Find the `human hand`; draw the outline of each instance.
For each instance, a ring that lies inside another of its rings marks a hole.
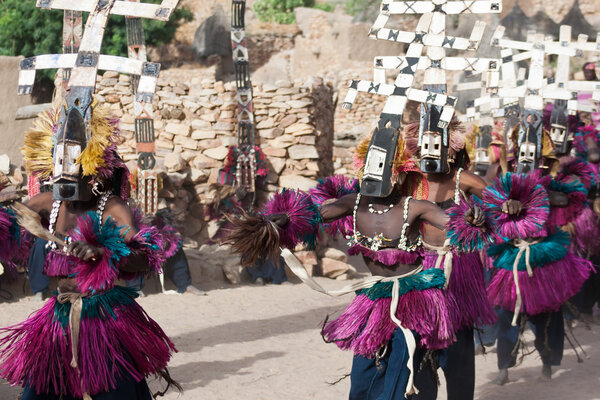
[[[513,215],[519,215],[522,210],[523,206],[521,202],[517,200],[511,199],[509,199],[502,204],[502,212],[506,214]]]
[[[485,216],[482,209],[478,206],[474,205],[466,212],[464,217],[467,222],[473,225],[478,226],[482,226],[485,221]]]
[[[279,227],[283,227],[289,222],[289,218],[287,214],[283,213],[279,213],[277,214],[272,214],[267,217],[268,220],[274,223]]]
[[[84,261],[96,261],[100,259],[103,254],[102,250],[98,247],[90,244],[84,241],[76,241],[69,244],[67,248],[67,254],[71,255],[80,259]]]

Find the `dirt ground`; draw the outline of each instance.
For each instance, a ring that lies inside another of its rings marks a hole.
[[[328,384],[350,372],[351,353],[339,351],[335,345],[323,343],[319,334],[320,324],[326,315],[340,311],[352,297],[329,298],[299,284],[286,284],[279,286],[245,286],[210,290],[208,296],[154,294],[140,299],[140,303],[173,339],[179,350],[171,362],[170,371],[173,377],[183,384],[185,391],[183,395],[172,392],[165,399],[250,399],[254,400],[289,399],[302,399],[337,400],[347,398],[350,381],[346,379],[335,385]],[[531,355],[519,366],[510,371],[511,382],[501,388],[489,383],[496,373],[496,354],[492,347],[487,355],[477,356],[477,371],[476,398],[484,400],[525,399],[561,400],[566,399],[589,400],[600,399],[600,326],[595,326],[592,332],[579,325],[574,332],[591,359],[579,364],[572,350],[567,347],[562,365],[555,373],[551,383],[536,381],[542,364],[536,354]],[[0,327],[25,319],[28,314],[41,306],[39,301],[26,298],[16,302],[0,304]],[[15,399],[20,389],[9,387],[5,382],[0,385],[0,400]],[[321,284],[328,288],[338,288],[347,283],[320,279]],[[446,399],[443,381],[439,399]],[[158,388],[157,382],[150,382],[153,389]]]

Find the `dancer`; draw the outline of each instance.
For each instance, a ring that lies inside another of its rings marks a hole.
[[[322,334],[326,341],[335,343],[342,349],[350,349],[355,353],[351,374],[350,399],[377,399],[432,398],[436,384],[431,374],[413,386],[414,375],[430,357],[432,351],[448,347],[455,339],[454,315],[458,308],[451,294],[445,294],[442,289],[447,281],[442,270],[434,268],[423,271],[420,226],[424,221],[443,231],[449,217],[441,209],[431,202],[415,199],[424,197],[423,177],[400,136],[393,166],[391,191],[381,198],[364,196],[358,193],[358,183],[339,176],[326,179],[311,191],[312,200],[305,193],[286,190],[274,196],[257,217],[248,216],[234,221],[237,225],[228,240],[234,250],[245,256],[242,260],[249,265],[264,254],[277,255],[279,244],[291,249],[299,242],[314,244],[320,220],[325,224],[325,230],[331,233],[340,232],[349,238],[349,255],[361,254],[373,276],[348,289],[347,293],[357,291],[355,299],[338,318],[324,324]],[[355,162],[360,182],[365,166],[365,158],[370,139],[366,139],[357,148]],[[484,224],[480,208],[475,208],[454,218],[470,220],[475,224]]]
[[[560,307],[581,288],[591,271],[591,264],[569,251],[570,238],[568,233],[557,228],[573,219],[585,206],[585,190],[582,185],[560,174],[555,178],[549,175],[542,176],[542,172],[551,170],[551,141],[545,131],[541,152],[545,159],[539,160],[523,159],[522,153],[516,161],[523,167],[547,167],[527,174],[507,173],[496,180],[483,194],[484,204],[489,213],[498,223],[498,234],[502,239],[487,249],[487,255],[492,258],[495,273],[488,288],[488,295],[491,303],[501,308],[498,315],[498,363],[499,373],[494,382],[501,385],[508,382],[508,368],[515,365],[519,342],[515,343],[510,335],[503,336],[501,332],[510,332],[510,325],[519,325],[521,334],[528,321],[535,326],[535,346],[542,358],[542,379],[551,379],[552,367],[561,364],[564,342],[564,325]],[[520,200],[523,210],[516,216],[506,216],[502,210],[502,204],[508,199]]]
[[[600,265],[600,246],[597,239],[600,235],[600,184],[599,163],[600,159],[597,144],[600,139],[600,133],[593,126],[579,127],[574,136],[575,159],[570,159],[562,166],[562,170],[572,175],[583,184],[588,191],[588,205],[574,220],[563,227],[572,235],[571,250],[582,257],[586,258],[596,265]],[[593,311],[594,304],[600,303],[600,274],[597,267],[580,291],[571,301],[580,313],[583,321],[587,323],[594,322]]]
[[[428,237],[423,243],[424,250],[424,268],[442,268],[446,276],[448,292],[452,294],[458,305],[455,323],[457,340],[440,354],[438,362],[445,374],[448,399],[473,399],[475,386],[475,360],[474,327],[494,324],[496,320],[495,314],[487,299],[483,268],[480,256],[475,252],[460,252],[450,244],[445,231],[424,223],[421,231]],[[431,132],[418,123],[409,124],[405,130],[405,135],[412,145],[416,157],[421,160],[421,165],[425,165],[430,157],[446,164],[439,172],[423,172],[427,180],[428,190],[427,199],[435,203],[445,211],[473,195],[480,198],[487,184],[482,178],[463,169],[469,165],[465,145],[465,130],[461,123],[453,121],[448,130],[449,140],[449,148],[436,154],[432,152],[428,143],[441,135],[436,132]],[[520,202],[512,200],[506,202],[506,212],[518,213],[520,209]],[[420,149],[416,144],[419,135],[424,146]]]
[[[38,194],[27,203],[27,207],[49,221],[48,231],[59,239],[49,243],[49,253],[44,264],[44,274],[58,280],[58,292],[24,322],[2,329],[0,341],[0,375],[14,385],[24,385],[22,400],[98,398],[107,399],[152,399],[144,377],[151,375],[161,375],[171,382],[165,367],[176,348],[163,331],[135,301],[138,293],[121,285],[122,280],[146,273],[158,273],[164,261],[163,239],[157,228],[136,226],[132,210],[127,205],[129,171],[116,151],[119,140],[116,122],[110,119],[106,108],[93,103],[89,122],[84,121],[80,110],[75,107],[63,110],[64,120],[59,119],[60,111],[53,109],[41,114],[25,137],[24,158],[28,173],[44,179],[52,177],[54,191]],[[2,208],[0,229],[3,245],[0,249],[0,258],[11,258],[12,248],[22,239],[13,212],[7,208]],[[91,135],[87,140],[86,129]]]

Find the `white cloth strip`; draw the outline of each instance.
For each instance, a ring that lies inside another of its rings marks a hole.
[[[414,386],[414,355],[416,348],[416,342],[411,330],[402,326],[402,322],[397,318],[396,314],[399,301],[399,280],[406,277],[415,275],[422,271],[422,266],[419,267],[408,273],[401,275],[392,277],[370,276],[338,290],[329,291],[325,289],[314,280],[307,272],[296,256],[286,247],[281,250],[281,255],[289,269],[305,284],[314,290],[332,297],[337,297],[355,292],[358,290],[371,288],[376,284],[382,282],[393,282],[392,295],[392,300],[390,306],[390,316],[392,320],[401,330],[404,336],[408,350],[409,359],[407,365],[410,372],[405,392],[407,396],[418,392]]]
[[[111,11],[112,14],[133,17],[153,19],[164,21],[168,21],[177,5],[180,0],[163,0],[161,4],[141,3],[133,3],[126,1],[117,1]],[[42,8],[91,12],[96,8],[97,0],[37,0],[37,6]],[[46,4],[43,8],[41,4]]]

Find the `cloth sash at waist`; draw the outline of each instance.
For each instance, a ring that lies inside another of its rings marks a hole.
[[[57,297],[57,301],[61,304],[71,303],[71,306],[69,312],[69,331],[71,338],[71,343],[72,359],[70,365],[73,368],[79,370],[78,361],[78,349],[79,337],[83,307],[83,299],[89,297],[90,293],[88,292],[84,293],[74,292],[61,292],[59,289]],[[92,400],[91,396],[85,392],[83,394],[83,400]],[[114,282],[121,286],[125,286],[125,281]]]
[[[379,283],[388,282],[393,282],[392,293],[392,300],[390,306],[390,318],[401,330],[404,336],[407,345],[409,358],[407,366],[410,372],[409,377],[405,391],[405,397],[419,392],[414,387],[414,353],[416,349],[416,342],[411,330],[404,327],[396,315],[399,301],[400,283],[401,279],[418,274],[422,271],[423,267],[419,266],[408,273],[402,275],[390,277],[376,276],[370,276],[345,287],[339,290],[330,291],[325,289],[314,280],[307,272],[300,261],[294,255],[289,249],[283,248],[281,251],[281,255],[289,268],[297,277],[314,290],[332,297],[336,297],[362,290],[371,288]]]
[[[427,243],[423,241],[423,247],[432,252],[436,252],[437,256],[435,264],[435,268],[439,269],[442,265],[442,259],[443,261],[443,269],[446,280],[444,287],[445,290],[448,286],[453,266],[453,249],[450,245],[450,239],[446,239],[443,246],[435,246]]]

